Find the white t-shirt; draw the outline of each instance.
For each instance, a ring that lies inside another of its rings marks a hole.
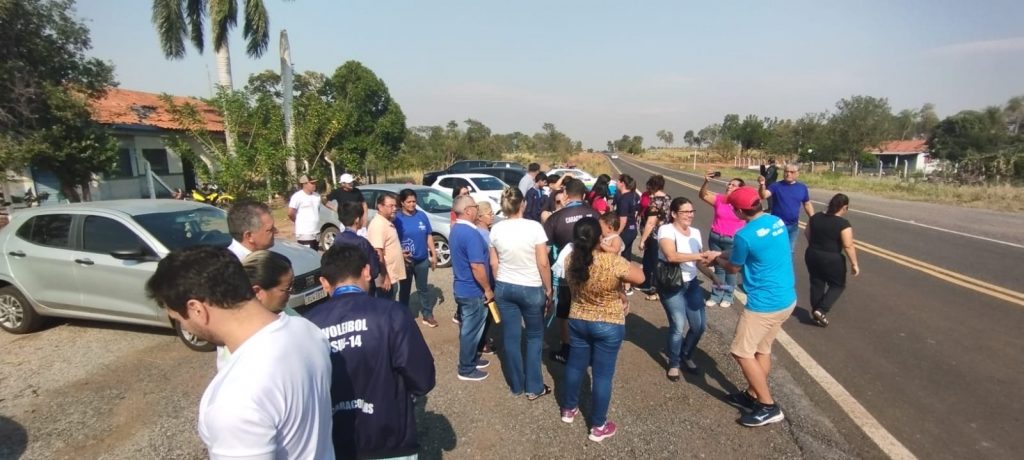
[[[536,246],[548,242],[547,237],[542,225],[538,222],[523,218],[506,219],[494,225],[490,232],[490,246],[494,248],[498,256],[498,269],[496,281],[523,286],[537,287],[543,285],[536,258]]]
[[[232,353],[205,390],[200,403],[198,430],[201,438],[206,445],[211,459],[227,458],[334,459],[330,392],[332,368],[329,357],[329,345],[319,329],[304,318],[283,315],[248,339]]]
[[[665,224],[659,227],[657,238],[659,242],[659,259],[665,262],[666,258],[660,247],[660,243],[662,239],[675,239],[676,245],[676,252],[683,253],[697,254],[702,252],[702,243],[701,234],[699,230],[693,226],[689,227],[690,236],[686,236],[678,231],[673,224]],[[683,281],[690,281],[697,277],[697,269],[696,262],[687,262],[680,265],[682,272]]]
[[[291,196],[289,203],[289,208],[296,209],[296,215],[294,233],[297,240],[308,240],[315,239],[319,232],[319,212],[321,204],[320,196],[316,193],[308,194],[301,190],[299,190]]]

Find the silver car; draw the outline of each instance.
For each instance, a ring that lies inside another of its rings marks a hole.
[[[378,196],[384,192],[389,192],[397,195],[401,190],[408,188],[413,190],[417,196],[417,208],[427,214],[431,224],[438,267],[451,267],[451,253],[448,241],[451,223],[452,197],[427,186],[404,184],[374,184],[357,187],[362,194],[369,208],[368,218],[372,219],[376,214],[376,208],[375,204]],[[321,249],[326,250],[333,244],[335,234],[342,228],[336,212],[321,205],[320,218],[321,227],[320,242]]]
[[[195,350],[206,351],[214,347],[184,330],[145,295],[145,284],[155,270],[159,260],[173,250],[198,245],[227,246],[230,242],[225,211],[209,205],[187,201],[142,199],[108,201],[39,207],[19,211],[0,233],[0,328],[15,334],[32,332],[40,327],[43,317],[77,318],[174,328],[185,344]],[[295,274],[289,306],[300,307],[327,297],[318,280],[320,267],[318,254],[307,247],[277,239],[272,250],[289,257]]]

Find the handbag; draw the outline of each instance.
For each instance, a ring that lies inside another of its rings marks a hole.
[[[659,259],[654,271],[654,280],[657,286],[663,289],[671,289],[686,288],[688,283],[683,280],[682,270],[680,264],[663,261]],[[675,235],[672,241],[676,241]]]

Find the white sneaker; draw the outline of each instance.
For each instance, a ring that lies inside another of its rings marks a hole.
[[[727,301],[724,301],[720,303],[719,306],[723,308],[727,308],[731,307],[732,303]]]
[[[713,307],[717,305],[718,305],[718,303],[710,299],[705,302],[705,306],[708,307]]]

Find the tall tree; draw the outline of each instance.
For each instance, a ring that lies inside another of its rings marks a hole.
[[[887,138],[890,131],[890,125],[892,118],[891,110],[887,99],[856,95],[850,98],[840,100],[836,105],[837,111],[828,122],[831,139],[835,144],[837,153],[845,156],[851,163],[859,158],[861,153],[867,149],[880,146]]]
[[[918,126],[916,130],[917,136],[927,138],[935,127],[939,122],[939,119],[936,113],[934,104],[930,103],[925,103],[918,112]]]
[[[107,88],[115,85],[112,65],[94,58],[87,58],[85,54],[91,47],[89,32],[85,25],[74,16],[74,0],[0,0],[0,126],[0,164],[12,169],[33,165],[51,170],[59,178],[61,191],[71,201],[89,200],[89,184],[94,174],[109,171],[115,164],[117,156],[116,141],[90,119],[89,100],[102,96]]]
[[[185,41],[189,40],[200,54],[205,50],[205,22],[208,18],[213,47],[217,57],[218,83],[220,89],[229,92],[234,90],[232,78],[229,45],[229,33],[238,23],[238,0],[153,0],[151,21],[155,25],[164,56],[170,59],[180,59],[186,55]],[[243,36],[246,40],[246,53],[253,58],[260,58],[268,48],[270,24],[266,9],[262,0],[246,0],[243,10]],[[235,149],[234,127],[225,122],[225,136],[229,154],[234,154]]]
[[[661,141],[665,143],[666,147],[670,147],[674,141],[674,135],[672,131],[669,131],[662,129],[655,134]]]
[[[966,110],[944,119],[937,125],[928,141],[930,151],[940,158],[954,161],[958,161],[972,155],[992,153],[999,150],[1008,139],[1006,125],[1000,118],[984,112]]]
[[[692,147],[694,145],[695,141],[695,135],[693,130],[691,129],[692,130],[687,130],[684,134],[683,140],[687,145]]]
[[[1015,96],[1008,101],[1004,109],[1004,117],[1007,122],[1007,126],[1010,134],[1015,135],[1020,134],[1024,134],[1024,96]]]
[[[738,114],[726,114],[724,117],[719,130],[718,131],[719,136],[732,140],[737,141],[737,133],[741,122]]]

